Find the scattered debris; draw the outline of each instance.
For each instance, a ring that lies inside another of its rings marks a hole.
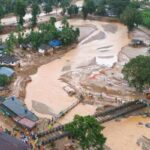
[[[150,128],[150,123],[145,124],[146,127],[149,128]]]
[[[150,139],[148,139],[148,138],[144,136],[140,138],[137,140],[137,145],[141,147],[142,149],[143,150],[150,150]]]
[[[63,87],[64,91],[66,91],[69,96],[72,96],[76,94],[75,90],[69,86],[65,86]]]

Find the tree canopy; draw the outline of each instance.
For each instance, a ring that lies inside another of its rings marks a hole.
[[[0,86],[3,87],[8,86],[6,85],[10,84],[11,80],[11,78],[6,76],[7,75],[0,75]]]
[[[150,9],[146,9],[141,11],[142,21],[142,25],[146,26],[146,27],[150,28]]]
[[[26,44],[31,44],[33,49],[36,50],[37,50],[40,45],[43,44],[48,44],[49,41],[56,39],[61,41],[63,45],[69,45],[73,43],[74,42],[76,42],[80,33],[78,28],[74,28],[68,24],[67,18],[63,18],[62,23],[63,25],[61,29],[56,28],[55,23],[57,18],[51,17],[49,22],[48,23],[44,23],[39,26],[39,31],[32,31],[24,36],[21,35],[23,34],[19,34],[18,39],[18,43],[21,44],[25,43]]]
[[[50,13],[52,10],[52,2],[48,1],[48,2],[44,4],[44,8],[43,8],[45,12],[46,13]]]
[[[140,23],[141,25],[142,19],[141,14],[139,12],[136,8],[131,7],[127,7],[123,12],[120,17],[121,21],[126,25],[127,25],[128,29],[131,30],[133,29],[136,24],[137,27]]]
[[[146,87],[150,87],[150,56],[137,56],[137,57],[132,59],[126,64],[125,65],[122,71],[123,74],[125,79],[128,81],[129,85],[134,87],[138,90],[141,91]]]
[[[1,23],[1,19],[4,15],[4,7],[0,5],[0,21]]]
[[[130,3],[130,0],[106,0],[107,2],[107,3],[112,10],[119,16],[120,16],[120,15],[124,10]]]
[[[17,41],[16,37],[15,37],[14,33],[10,33],[8,37],[5,42],[6,46],[6,53],[9,54],[13,53],[13,50]]]
[[[79,7],[78,9],[77,5],[71,5],[67,10],[67,11],[71,18],[72,15],[77,15],[79,11]]]
[[[96,9],[96,5],[94,1],[92,0],[84,0],[84,5],[83,3],[82,11],[84,19],[86,19],[87,15],[89,14],[93,14],[94,13]]]
[[[91,148],[94,148],[94,150],[104,150],[104,146],[106,139],[101,132],[104,128],[99,124],[95,118],[91,116],[87,116],[83,117],[78,115],[77,114],[74,118],[73,122],[70,123],[65,126],[65,131],[69,133],[70,133],[71,136],[78,141],[83,150]]]
[[[33,2],[32,5],[32,19],[31,17],[32,26],[35,26],[37,23],[37,15],[40,14],[40,8],[37,2]]]
[[[24,21],[23,17],[25,16],[26,12],[26,6],[27,8],[25,1],[23,0],[17,0],[15,6],[15,12],[18,17],[19,17],[18,22],[19,25],[23,25]]]

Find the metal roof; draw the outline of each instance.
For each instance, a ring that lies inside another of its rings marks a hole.
[[[41,44],[39,48],[39,49],[46,50],[50,49],[49,45],[43,44]]]
[[[16,139],[16,138],[9,135],[3,132],[0,132],[0,150],[29,150],[29,147],[24,143],[20,140]]]
[[[0,75],[7,75],[5,76],[10,77],[14,74],[14,70],[10,68],[6,67],[0,67]]]
[[[0,57],[0,63],[4,63],[8,64],[17,62],[19,60],[16,56],[12,55],[3,55],[1,56]]]
[[[24,107],[22,102],[15,97],[11,97],[7,99],[3,102],[3,105],[13,112],[17,115],[22,118],[26,118],[33,121],[37,121],[38,119],[39,118],[35,116],[35,114],[28,110],[26,109],[28,108]]]

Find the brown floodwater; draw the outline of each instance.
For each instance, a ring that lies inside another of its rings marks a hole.
[[[72,25],[79,26],[85,27],[85,29],[81,31],[83,36],[85,33],[86,37],[78,45],[76,48],[68,52],[62,57],[47,64],[39,67],[37,73],[31,76],[32,82],[27,85],[26,89],[26,93],[25,102],[28,108],[36,113],[39,117],[51,117],[50,113],[45,113],[47,112],[41,109],[48,109],[48,112],[50,111],[55,114],[58,114],[77,101],[77,99],[73,97],[69,97],[63,88],[66,84],[59,80],[60,76],[65,72],[62,71],[65,66],[70,66],[69,69],[73,71],[73,70],[77,70],[80,66],[83,66],[87,64],[94,58],[96,58],[96,63],[99,65],[104,65],[110,67],[117,61],[118,54],[121,50],[121,48],[128,44],[129,41],[128,36],[127,29],[124,25],[117,23],[109,23],[105,22],[93,21],[85,20],[87,21],[74,19],[69,21]],[[95,113],[96,106],[86,105],[80,104],[68,114],[65,119],[67,122],[71,120],[75,114],[86,115]],[[40,107],[37,109],[33,108],[33,103],[40,103],[36,106]],[[97,28],[97,30],[93,30],[91,34],[91,25],[93,28]],[[88,31],[91,35],[87,36]],[[43,104],[41,108],[39,104]],[[47,107],[42,107],[45,105]]]

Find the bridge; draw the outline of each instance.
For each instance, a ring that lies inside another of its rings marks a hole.
[[[150,102],[147,100],[137,100],[129,102],[128,102],[117,107],[112,108],[107,110],[103,112],[98,112],[93,115],[93,117],[95,117],[99,123],[104,123],[112,120],[117,118],[131,113],[139,110],[148,106],[150,106]],[[68,133],[64,131],[65,125],[60,125],[50,130],[41,132],[36,135],[41,139],[43,145],[45,145],[55,141],[63,138],[66,137],[70,136],[69,133]]]

